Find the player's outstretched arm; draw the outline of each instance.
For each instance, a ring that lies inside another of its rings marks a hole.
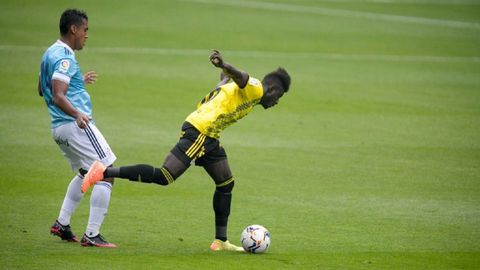
[[[210,56],[210,60],[212,64],[216,67],[221,68],[224,74],[233,80],[240,88],[244,88],[248,82],[249,76],[247,73],[236,68],[230,64],[224,61],[223,58],[218,50],[213,50],[212,54]]]

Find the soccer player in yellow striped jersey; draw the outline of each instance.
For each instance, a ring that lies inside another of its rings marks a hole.
[[[227,239],[227,227],[231,206],[232,192],[234,185],[234,179],[228,163],[226,152],[219,142],[220,133],[227,127],[247,115],[258,104],[267,109],[277,104],[279,99],[289,90],[291,78],[284,68],[280,68],[266,75],[261,81],[236,68],[225,61],[219,51],[214,50],[210,56],[210,62],[216,67],[221,69],[221,79],[216,88],[200,101],[196,110],[189,115],[183,124],[181,138],[166,157],[162,167],[158,168],[145,164],[141,164],[118,167],[106,167],[99,162],[94,163],[89,170],[83,181],[82,188],[83,192],[100,180],[110,177],[122,178],[145,183],[155,183],[161,185],[167,185],[172,183],[189,168],[193,160],[195,165],[203,167],[215,183],[215,189],[213,197],[213,208],[215,215],[215,238],[209,248],[213,251],[243,251],[243,249],[230,243]]]

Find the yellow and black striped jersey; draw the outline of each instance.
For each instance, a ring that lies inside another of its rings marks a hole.
[[[250,77],[246,86],[242,89],[234,82],[223,85],[211,92],[197,105],[197,109],[188,116],[186,120],[201,132],[207,136],[218,139],[220,136],[220,132],[249,113],[259,102],[263,94],[263,88],[262,84],[258,79]]]

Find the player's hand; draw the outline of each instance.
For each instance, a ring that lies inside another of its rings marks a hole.
[[[86,128],[91,119],[90,117],[82,113],[78,113],[80,114],[76,117],[76,124],[77,124],[79,128],[84,129]]]
[[[212,50],[212,52],[209,58],[211,63],[216,67],[221,68],[224,66],[223,59],[219,51],[217,50]]]
[[[88,72],[84,74],[84,83],[87,84],[94,84],[97,80],[98,75],[97,75],[95,71],[88,71]]]

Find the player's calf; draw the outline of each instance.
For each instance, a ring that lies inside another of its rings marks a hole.
[[[150,165],[144,164],[137,164],[139,165],[127,166],[123,166],[119,168],[108,168],[105,173],[105,177],[117,177],[127,179],[138,182],[147,183],[155,183],[161,185],[168,185],[174,182],[177,176],[172,175],[167,168],[163,167],[159,168],[156,168]]]
[[[234,181],[233,177],[228,178],[228,179],[221,182],[216,185],[216,189],[214,193],[213,200],[213,207],[215,215],[215,238],[222,241],[227,241],[227,228],[228,220],[230,213],[232,194],[231,192],[234,186]]]

